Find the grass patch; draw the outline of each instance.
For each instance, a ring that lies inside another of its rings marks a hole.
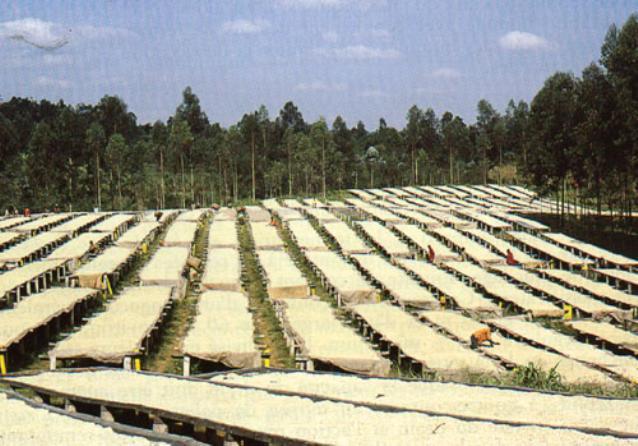
[[[196,315],[199,292],[198,281],[201,275],[197,274],[194,280],[188,283],[185,297],[174,302],[173,306],[161,330],[160,342],[156,348],[145,360],[144,369],[156,372],[164,373],[183,374],[183,362],[179,356],[182,342]],[[202,266],[205,262],[209,222],[207,217],[197,232],[192,255],[202,260]]]
[[[261,342],[270,352],[270,362],[272,367],[287,368],[295,368],[295,360],[290,354],[289,350],[284,338],[282,329],[262,282],[262,278],[258,267],[258,263],[253,250],[253,244],[249,232],[249,225],[240,217],[238,221],[239,233],[239,238],[244,266],[244,276],[242,280],[248,293],[250,305],[254,310],[253,318],[257,334],[261,336]]]

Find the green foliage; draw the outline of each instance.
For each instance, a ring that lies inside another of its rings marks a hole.
[[[512,374],[513,385],[537,389],[557,391],[564,390],[561,376],[557,371],[558,363],[553,367],[547,371],[530,362],[527,366],[516,367]]]
[[[333,190],[418,184],[498,182],[530,182],[543,194],[556,194],[561,201],[572,199],[628,214],[636,204],[638,180],[638,17],[632,14],[622,27],[611,26],[602,45],[600,63],[586,67],[579,78],[570,73],[557,73],[549,77],[530,103],[511,100],[502,114],[486,98],[478,101],[476,121],[471,125],[448,111],[438,116],[433,109],[414,104],[407,112],[404,128],[393,128],[381,117],[377,129],[369,131],[361,121],[350,127],[340,115],[330,125],[323,119],[307,123],[297,105],[287,101],[272,120],[265,105],[243,115],[241,121],[226,128],[210,122],[196,94],[187,86],[173,116],[163,122],[141,125],[121,97],[106,95],[96,105],[82,104],[75,106],[16,97],[0,105],[0,208],[25,205],[37,211],[58,205],[66,209],[85,210],[98,206],[107,209],[169,207],[228,202],[278,195],[330,195]]]

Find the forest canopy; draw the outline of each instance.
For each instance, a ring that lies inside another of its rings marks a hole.
[[[96,104],[73,105],[13,97],[0,105],[0,154],[2,161],[0,180],[0,208],[28,206],[37,211],[57,207],[76,210],[103,209],[137,209],[201,205],[280,195],[320,195],[336,189],[455,183],[521,183],[531,185],[542,194],[552,194],[564,201],[566,195],[595,207],[630,212],[636,201],[638,150],[638,16],[632,14],[622,27],[611,26],[602,44],[600,60],[584,68],[580,76],[559,71],[548,78],[530,103],[511,100],[504,111],[498,111],[485,98],[478,102],[475,123],[469,123],[447,111],[437,116],[434,110],[414,105],[407,111],[404,128],[393,128],[381,117],[376,128],[368,130],[362,122],[348,123],[339,115],[332,121],[307,122],[296,104],[287,101],[275,117],[264,106],[243,116],[239,122],[226,128],[209,120],[192,88],[184,88],[182,101],[167,121],[141,125],[121,97],[106,95]]]

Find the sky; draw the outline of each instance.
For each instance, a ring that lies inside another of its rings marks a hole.
[[[324,117],[330,122],[340,114],[351,127],[360,119],[371,129],[376,128],[382,116],[391,126],[404,127],[407,110],[414,104],[460,115],[467,123],[475,122],[477,102],[484,97],[502,112],[510,99],[530,101],[548,76],[557,71],[570,71],[578,75],[587,65],[600,59],[600,46],[611,23],[621,24],[638,9],[638,2],[617,0],[503,1],[347,0],[127,1],[23,1],[3,0],[0,9],[0,96],[5,100],[17,96],[71,103],[96,103],[105,94],[121,96],[142,123],[168,119],[180,102],[183,89],[190,85],[210,120],[228,126],[264,103],[273,119],[286,101],[293,100],[308,122]]]

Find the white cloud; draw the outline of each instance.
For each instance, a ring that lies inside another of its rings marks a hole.
[[[451,80],[461,78],[461,74],[458,70],[451,68],[444,67],[436,69],[431,73],[431,77],[439,79],[444,79]]]
[[[500,46],[509,50],[529,50],[550,49],[550,43],[545,38],[531,33],[518,31],[512,31],[500,37],[499,42]]]
[[[0,37],[26,43],[38,48],[51,51],[63,47],[71,41],[79,39],[88,40],[104,38],[126,37],[135,34],[127,29],[108,27],[98,27],[90,25],[79,25],[75,27],[60,24],[41,20],[36,18],[25,18],[13,21],[8,21],[0,23]]]
[[[9,21],[0,23],[0,35],[5,38],[23,42],[42,49],[56,49],[69,43],[69,31],[60,25],[34,18],[19,19],[21,20]]]
[[[56,79],[45,76],[40,76],[35,80],[35,84],[42,87],[51,87],[58,88],[67,89],[71,87],[71,82],[67,80],[60,79]]]
[[[395,59],[400,57],[401,53],[395,49],[384,49],[366,46],[367,45],[353,45],[339,48],[321,48],[315,49],[315,52],[323,56],[341,59],[363,60],[372,59]]]
[[[377,89],[372,89],[374,90],[366,90],[361,93],[360,96],[364,98],[385,98],[390,97],[390,95],[382,91]]]
[[[252,34],[262,32],[270,26],[269,22],[259,19],[253,20],[237,19],[239,20],[227,21],[223,23],[221,29],[222,32],[240,34]]]
[[[341,91],[345,91],[347,87],[345,83],[325,83],[321,81],[313,81],[306,83],[300,83],[295,86],[293,90],[300,91],[309,91],[322,92]]]
[[[336,32],[332,31],[327,31],[322,34],[322,38],[326,41],[332,43],[338,42],[339,36]]]

